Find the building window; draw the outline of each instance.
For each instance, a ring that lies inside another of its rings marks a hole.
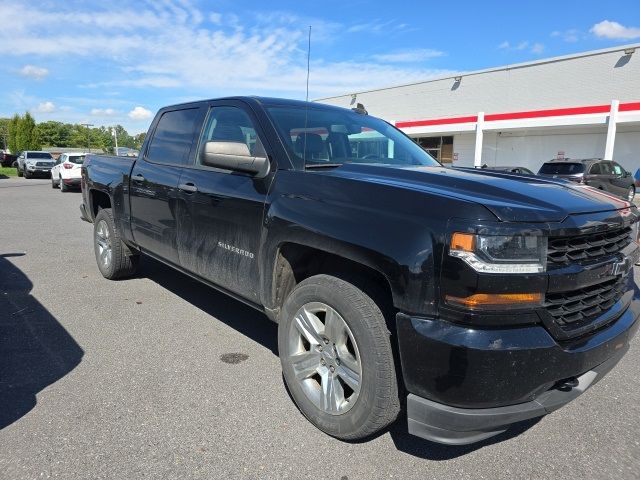
[[[452,163],[453,159],[453,136],[439,136],[437,137],[420,137],[414,138],[414,141],[419,144],[422,148],[435,158],[442,163]]]

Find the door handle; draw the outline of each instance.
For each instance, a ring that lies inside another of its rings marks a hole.
[[[143,182],[145,181],[145,177],[142,175],[137,174],[132,176],[131,175],[131,180],[137,182]]]
[[[197,187],[194,183],[190,182],[186,182],[188,183],[179,184],[178,187],[181,190],[187,193],[194,193],[198,191]]]

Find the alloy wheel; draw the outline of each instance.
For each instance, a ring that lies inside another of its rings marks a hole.
[[[331,415],[340,415],[351,409],[357,400],[361,388],[362,368],[358,347],[351,331],[341,315],[329,305],[321,302],[310,302],[300,308],[291,323],[288,335],[288,358],[293,368],[295,376],[307,398],[319,409]]]
[[[103,220],[100,220],[96,227],[96,241],[98,248],[98,258],[102,265],[106,268],[110,266],[112,258],[112,251],[111,240],[107,223]]]

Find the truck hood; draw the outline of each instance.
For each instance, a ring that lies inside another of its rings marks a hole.
[[[592,188],[566,181],[545,178],[537,176],[526,176],[494,171],[458,168],[432,167],[398,167],[364,164],[345,164],[335,169],[322,172],[327,175],[420,191],[431,194],[450,197],[481,204],[494,214],[499,220],[507,222],[561,222],[569,215],[618,210],[630,207],[630,203],[606,193]]]

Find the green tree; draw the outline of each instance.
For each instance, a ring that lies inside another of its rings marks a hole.
[[[8,118],[0,118],[0,149],[5,150],[8,148],[8,134],[9,124],[11,120]]]
[[[26,112],[24,116],[18,120],[16,132],[18,150],[40,150],[40,139],[35,121],[29,112]]]
[[[10,120],[8,126],[8,137],[7,144],[8,142],[8,147],[12,154],[17,154],[20,150],[19,145],[18,147],[17,132],[18,127],[21,118],[18,114],[14,114],[14,115]]]
[[[56,121],[48,121],[37,124],[40,137],[41,145],[48,147],[68,147],[72,129],[71,125]]]
[[[141,149],[146,137],[146,133],[142,132],[134,136],[135,146],[134,148],[139,149],[137,150]]]

